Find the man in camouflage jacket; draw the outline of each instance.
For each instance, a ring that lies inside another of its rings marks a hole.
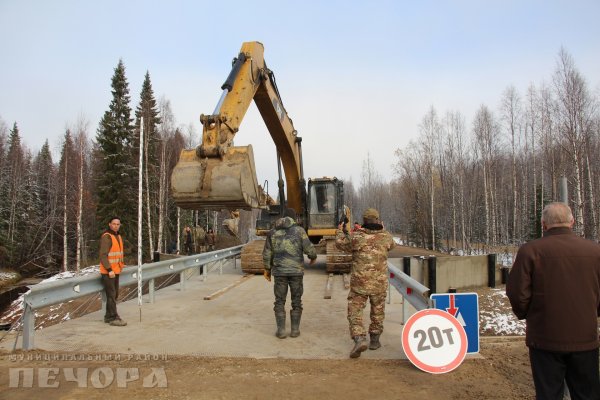
[[[379,213],[374,208],[368,208],[363,215],[363,226],[350,234],[339,225],[336,235],[336,247],[347,252],[352,252],[353,258],[351,274],[350,289],[348,297],[348,318],[351,336],[355,343],[350,355],[351,359],[360,357],[360,353],[367,349],[366,335],[363,323],[363,309],[369,299],[371,304],[370,315],[371,322],[369,328],[370,340],[369,349],[375,350],[381,347],[379,338],[383,330],[383,322],[385,315],[385,303],[388,285],[388,275],[387,260],[388,252],[394,245],[393,236],[384,229],[379,219]]]
[[[271,275],[274,276],[274,291],[275,299],[274,306],[277,328],[276,336],[282,339],[286,337],[285,328],[286,315],[285,310],[285,303],[289,286],[291,293],[292,310],[290,311],[291,327],[290,337],[296,337],[300,335],[299,326],[302,313],[302,306],[301,297],[303,293],[304,253],[309,257],[311,266],[316,260],[317,256],[316,251],[303,228],[295,223],[296,215],[294,209],[287,209],[284,217],[277,220],[273,229],[268,234],[263,251],[264,277],[271,282]]]

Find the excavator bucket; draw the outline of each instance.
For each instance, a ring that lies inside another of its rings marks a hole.
[[[259,208],[264,205],[265,200],[260,198],[262,191],[257,183],[252,146],[231,147],[222,158],[216,157],[209,157],[201,159],[197,154],[196,149],[182,149],[179,160],[172,173],[171,180],[172,194],[176,204],[180,207],[186,209],[209,209],[216,210],[227,209],[231,210]]]

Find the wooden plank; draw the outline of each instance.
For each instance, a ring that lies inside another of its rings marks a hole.
[[[244,276],[235,282],[223,288],[216,291],[211,294],[204,297],[204,300],[211,300],[216,298],[220,296],[231,289],[233,289],[254,276],[255,275],[244,275]]]
[[[324,299],[331,299],[331,295],[333,288],[333,280],[334,274],[332,273],[331,272],[328,276],[328,277],[325,289]]]

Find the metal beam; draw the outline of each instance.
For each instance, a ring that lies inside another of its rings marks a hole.
[[[429,299],[430,289],[420,283],[406,274],[398,268],[389,262],[388,263],[388,270],[390,273],[389,281],[391,285],[395,287],[404,298],[419,311],[431,307],[431,300]]]
[[[30,350],[34,348],[35,319],[35,310],[44,307],[61,303],[98,292],[102,293],[103,309],[106,303],[105,295],[99,274],[71,278],[29,286],[30,291],[24,295],[23,350]],[[142,281],[151,281],[150,292],[150,301],[154,302],[154,279],[160,277],[176,273],[180,273],[182,277],[181,284],[183,290],[185,281],[184,273],[187,269],[194,268],[213,262],[239,256],[243,245],[206,253],[146,264],[142,264]],[[137,276],[137,266],[127,266],[120,275],[120,287],[138,283]],[[206,273],[207,267],[203,269]]]
[[[61,303],[91,294],[99,293],[103,290],[99,274],[77,277],[29,286],[30,290],[25,296],[25,302],[34,310],[47,306]],[[142,277],[144,281],[175,273],[179,273],[187,269],[196,267],[211,262],[240,255],[242,246],[237,246],[231,248],[205,253],[152,263],[142,264]],[[127,266],[120,275],[120,286],[126,286],[137,283],[137,266]]]

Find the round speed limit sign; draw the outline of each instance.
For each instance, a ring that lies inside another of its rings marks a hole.
[[[458,320],[448,313],[438,309],[427,309],[418,312],[411,316],[406,323],[402,335],[402,343],[403,349],[409,360],[418,368],[426,372],[437,374],[449,372],[458,367],[464,359],[467,351],[468,344],[465,330]]]

